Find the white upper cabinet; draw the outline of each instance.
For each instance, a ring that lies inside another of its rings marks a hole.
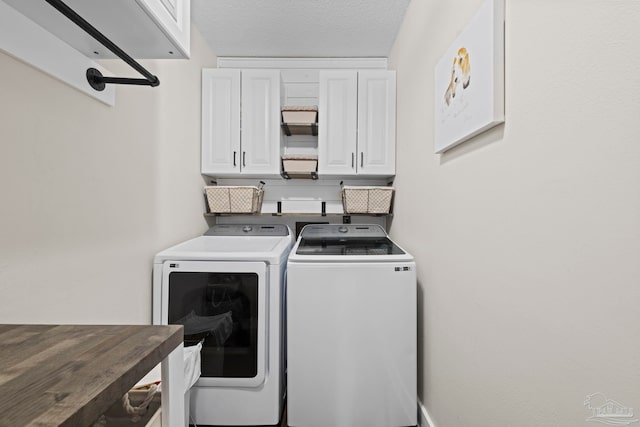
[[[395,72],[384,70],[339,70],[335,71],[321,71],[320,76],[318,150],[318,172],[320,176],[332,175],[391,176],[395,175],[396,86]]]
[[[278,69],[254,69],[219,68],[203,70],[202,95],[202,170],[203,175],[226,177],[275,177],[281,175],[281,154],[317,156],[318,162],[317,177],[336,177],[387,178],[395,175],[396,123],[396,72],[379,69],[356,70],[352,69],[328,70],[304,71],[296,78],[289,69],[285,74]],[[295,89],[302,87],[313,95],[311,85],[305,78],[314,80],[318,117],[318,135],[292,135],[286,138],[281,128],[281,107],[295,98],[311,102],[314,97],[300,97]]]
[[[64,0],[67,5],[129,55],[135,59],[188,58],[190,53],[190,0]],[[102,45],[78,27],[44,0],[2,0],[51,33],[88,57],[96,59],[115,58],[115,56]]]
[[[395,175],[396,119],[396,80],[394,71],[378,70],[359,71],[358,78],[358,151],[357,168],[358,174],[367,175]]]
[[[202,133],[201,170],[203,174],[223,174],[240,172],[240,93],[241,75],[240,70],[212,69],[204,69],[202,73]]]
[[[280,71],[274,70],[204,69],[202,77],[202,156],[201,172],[206,175],[215,176],[245,176],[266,177],[280,175],[281,134],[280,127]]]
[[[320,72],[319,81],[320,92],[319,97],[318,162],[318,172],[320,176],[327,175],[347,175],[356,173],[357,131],[357,87],[358,75],[356,70],[337,70]]]
[[[253,174],[274,174],[279,175],[280,171],[281,136],[280,121],[280,101],[281,95],[280,70],[242,70],[242,105],[241,109],[242,125],[241,145],[242,151],[242,172]]]

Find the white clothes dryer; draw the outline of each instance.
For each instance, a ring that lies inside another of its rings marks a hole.
[[[283,303],[286,260],[295,239],[286,225],[215,225],[203,235],[172,247],[157,254],[154,260],[153,279],[153,324],[184,324],[185,346],[202,342],[201,361],[201,376],[191,390],[190,414],[196,425],[226,426],[278,425],[282,413],[285,390],[284,377],[284,307]]]
[[[417,422],[417,303],[416,266],[413,257],[388,238],[383,228],[377,225],[307,225],[302,231],[289,257],[287,275],[287,361],[288,365],[287,420],[290,427],[386,427],[415,426]]]

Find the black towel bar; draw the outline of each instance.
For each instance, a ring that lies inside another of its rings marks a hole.
[[[52,6],[82,29],[99,42],[142,75],[145,79],[108,77],[103,76],[101,72],[94,68],[87,69],[86,76],[89,83],[95,90],[102,91],[107,83],[117,84],[138,85],[146,85],[154,87],[160,84],[159,79],[148,71],[83,18],[61,0],[45,0]]]

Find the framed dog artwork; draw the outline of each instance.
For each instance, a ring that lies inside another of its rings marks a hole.
[[[437,64],[435,70],[435,153],[441,153],[479,134],[496,125],[504,122],[504,16],[505,0],[485,0],[480,9],[457,38]]]

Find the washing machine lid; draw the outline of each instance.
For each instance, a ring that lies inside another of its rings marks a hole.
[[[350,255],[404,255],[405,253],[401,248],[388,238],[381,238],[376,240],[366,239],[334,240],[312,240],[302,239],[296,251],[297,255],[339,255],[343,256]]]
[[[378,225],[310,225],[304,228],[290,256],[289,260],[294,262],[299,261],[363,261],[410,261],[414,259],[394,242],[388,236],[382,227]]]
[[[253,232],[247,232],[241,236],[228,230],[210,233],[211,230],[204,235],[173,246],[157,254],[154,260],[155,264],[169,260],[220,261],[264,261],[274,265],[285,261],[293,244],[293,238],[290,234],[286,235],[261,234],[257,235]],[[236,230],[247,226],[239,225],[232,228]],[[251,231],[256,231],[258,226],[254,225]],[[264,233],[274,233],[271,228]]]

